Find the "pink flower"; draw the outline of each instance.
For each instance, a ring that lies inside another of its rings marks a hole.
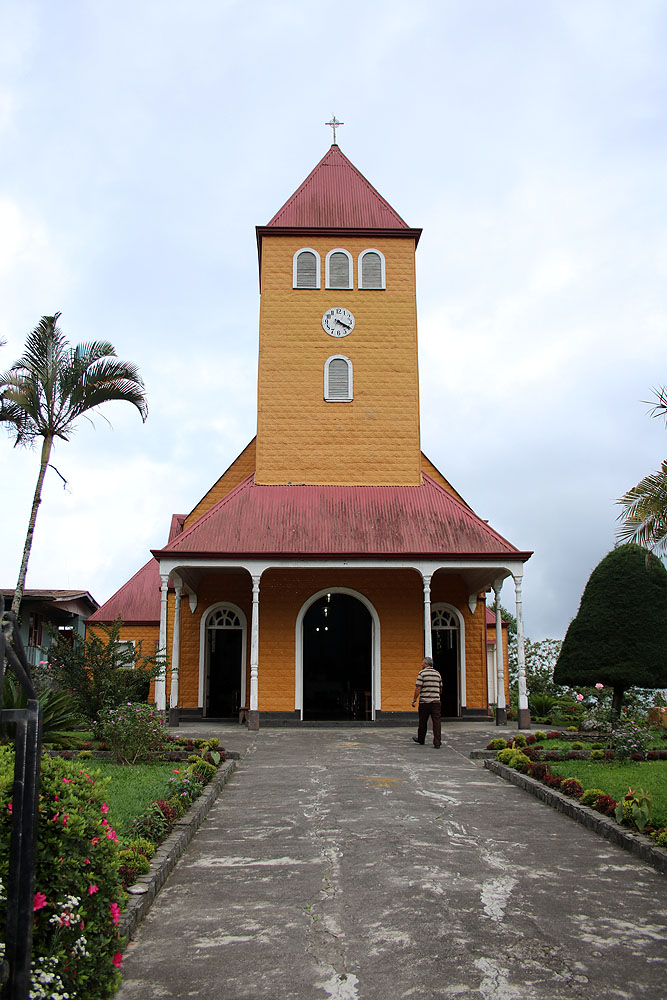
[[[584,696],[581,694],[577,694],[576,697],[577,701],[581,702],[582,701],[584,700]]]
[[[95,884],[91,884],[88,888],[88,894],[92,896],[95,893],[99,891],[99,887]]]
[[[10,803],[8,803],[8,810],[12,815],[13,811],[13,805],[10,801]]]
[[[65,783],[67,785],[71,783],[72,779],[64,778],[62,779],[64,784]]]
[[[101,813],[106,814],[107,813],[109,808],[106,802],[102,804],[101,809]]]
[[[33,911],[37,911],[44,907],[47,902],[47,898],[44,894],[40,892],[36,892],[34,896],[34,902]]]
[[[118,925],[120,914],[120,905],[114,902],[110,902],[110,909],[111,917],[114,927]]]
[[[598,682],[597,684],[596,682],[595,688],[598,690],[602,690],[604,686],[602,683]]]
[[[100,838],[98,837],[93,837],[91,842],[92,844],[92,846],[94,846],[98,843]]]
[[[86,864],[90,864],[90,860],[89,858],[85,858],[83,863]]]
[[[121,952],[117,952],[112,959],[112,963],[117,969],[121,967],[123,961]]]

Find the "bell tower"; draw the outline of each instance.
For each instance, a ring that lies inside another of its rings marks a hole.
[[[334,144],[303,183],[267,225],[257,228],[261,290],[258,383],[256,484],[419,485],[421,481],[415,270],[415,249],[422,230],[410,228]]]

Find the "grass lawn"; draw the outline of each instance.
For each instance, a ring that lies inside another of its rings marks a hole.
[[[104,760],[88,760],[81,762],[87,772],[92,775],[97,771],[101,772],[101,777],[111,779],[106,788],[105,795],[109,810],[107,818],[120,837],[128,835],[131,820],[142,813],[153,800],[169,796],[168,787],[169,779],[174,776],[173,769],[180,766],[171,762],[150,763],[130,765],[120,765]]]
[[[630,787],[634,790],[641,788],[650,792],[653,799],[653,813],[651,824],[657,827],[667,827],[667,761],[628,762],[608,761],[603,762],[581,761],[568,761],[564,762],[548,762],[551,771],[564,777],[575,777],[581,781],[584,788],[599,788],[617,800],[622,799]]]

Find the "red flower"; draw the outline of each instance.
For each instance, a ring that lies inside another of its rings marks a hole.
[[[95,893],[99,891],[99,887],[95,884],[91,884],[88,888],[88,894],[92,896]]]
[[[114,902],[110,902],[110,909],[111,917],[114,927],[118,925],[120,914],[120,906]]]
[[[104,802],[101,807],[101,811],[104,815],[107,813],[109,808],[106,802]]]
[[[36,892],[34,896],[34,902],[33,911],[37,911],[44,907],[47,903],[46,895],[40,892]]]
[[[112,959],[112,963],[117,969],[121,967],[123,961],[121,952],[117,952]]]

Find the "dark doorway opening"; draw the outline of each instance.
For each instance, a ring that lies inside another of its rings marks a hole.
[[[229,718],[238,717],[240,698],[242,643],[242,629],[220,628],[208,628],[207,632],[208,688],[206,713],[208,717],[219,718]]]
[[[435,668],[441,673],[443,683],[441,699],[442,703],[442,716],[455,717],[459,716],[459,699],[458,680],[459,668],[458,645],[458,630],[453,628],[444,628],[432,630],[432,654]]]
[[[372,716],[372,617],[366,607],[355,597],[346,594],[330,593],[315,601],[305,614],[303,622],[303,718],[310,720],[370,720]]]

